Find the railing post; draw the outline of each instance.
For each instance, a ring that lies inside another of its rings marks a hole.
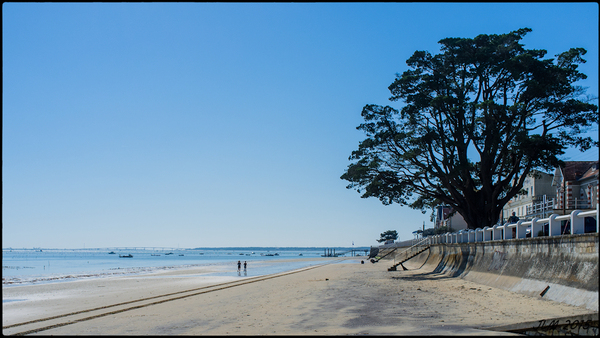
[[[559,236],[561,233],[561,229],[560,221],[556,220],[556,217],[558,217],[558,214],[552,214],[549,218],[549,236]]]
[[[483,241],[483,232],[484,230],[479,228],[474,231],[476,231],[475,235],[475,239],[476,243],[478,241]]]
[[[516,228],[516,237],[517,239],[526,238],[526,233],[527,225],[523,223],[528,223],[521,220],[520,219],[517,223]]]
[[[597,203],[596,208],[596,232],[599,232],[600,214],[600,204]]]
[[[574,210],[571,214],[570,222],[571,224],[571,234],[583,234],[585,231],[585,221],[584,217],[580,217],[577,215],[583,211],[580,210]]]
[[[492,235],[493,240],[499,240],[503,239],[502,233],[503,227],[502,225],[498,224],[497,224],[493,226],[493,237]]]
[[[539,231],[537,226],[536,226],[539,219],[539,218],[536,217],[532,219],[531,224],[531,238],[536,237],[538,237],[538,235],[537,235]],[[541,226],[538,228],[541,230],[543,230]]]
[[[512,233],[512,227],[510,227],[508,223],[505,223],[504,226],[504,238],[502,239],[508,240],[513,238]]]
[[[483,230],[483,241],[487,241],[492,240],[493,228],[486,226]]]

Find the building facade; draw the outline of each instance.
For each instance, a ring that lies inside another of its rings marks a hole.
[[[513,212],[521,219],[537,217],[543,218],[548,216],[553,213],[556,195],[556,190],[552,185],[554,175],[537,171],[526,177],[523,185],[523,189],[526,193],[522,195],[518,195],[514,197],[504,206],[502,214],[502,223],[506,222]]]
[[[457,231],[469,228],[468,227],[467,224],[463,217],[457,212],[452,215],[451,214],[453,210],[450,206],[438,206],[435,211],[434,230],[445,226],[453,229]]]
[[[553,214],[569,214],[574,210],[595,210],[599,201],[598,191],[599,183],[599,168],[598,161],[566,161],[563,167],[555,169],[554,174],[535,172],[526,177],[523,186],[524,194],[513,197],[504,207],[500,216],[502,223],[506,223],[513,212],[519,219],[530,220],[534,218],[545,218]],[[448,206],[438,206],[434,212],[434,229],[446,226],[458,230],[467,229],[467,224],[459,213],[452,214],[452,208]]]
[[[575,210],[591,210],[596,209],[598,202],[599,168],[598,161],[566,161],[563,167],[556,168],[552,185],[555,190],[557,202],[554,207],[554,212],[558,214],[567,214]]]

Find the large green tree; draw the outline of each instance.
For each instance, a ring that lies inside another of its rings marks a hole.
[[[578,70],[586,51],[582,48],[573,48],[552,58],[544,58],[546,50],[525,49],[520,42],[531,29],[524,28],[506,34],[494,35],[479,35],[474,38],[447,38],[440,41],[441,52],[435,56],[425,51],[417,51],[406,61],[409,69],[398,75],[389,88],[392,101],[404,101],[401,109],[371,104],[365,106],[361,112],[365,122],[357,126],[368,136],[350,156],[351,163],[341,178],[350,182],[348,188],[357,190],[363,198],[376,197],[385,205],[396,203],[425,211],[439,204],[449,205],[462,215],[471,229],[496,224],[504,204],[521,191],[526,176],[538,170],[546,171],[561,164],[559,157],[568,146],[584,150],[598,146],[598,141],[582,136],[589,127],[598,123],[597,107],[576,82],[587,77]]]

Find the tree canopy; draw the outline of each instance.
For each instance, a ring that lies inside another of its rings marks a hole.
[[[367,136],[348,159],[352,161],[341,178],[350,182],[347,188],[357,190],[363,198],[376,197],[385,205],[396,203],[424,211],[441,204],[448,205],[461,214],[471,229],[495,224],[504,205],[513,197],[521,192],[526,176],[538,170],[547,171],[561,164],[559,157],[567,147],[575,147],[583,151],[598,146],[598,141],[581,135],[590,127],[598,124],[598,108],[586,94],[585,89],[574,84],[587,76],[578,70],[578,65],[584,62],[585,48],[574,48],[545,60],[546,50],[525,48],[520,42],[531,29],[525,28],[505,34],[479,35],[474,38],[448,38],[440,40],[440,54],[433,55],[426,51],[416,51],[406,62],[409,69],[400,74],[388,88],[391,93],[390,102],[400,101],[404,103],[400,109],[372,104],[366,105],[361,112],[365,122],[358,126]]]
[[[376,240],[380,243],[390,240],[396,240],[398,237],[397,231],[393,230],[389,230],[380,234],[380,239]]]

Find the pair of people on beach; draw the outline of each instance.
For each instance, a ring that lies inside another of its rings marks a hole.
[[[238,271],[240,271],[241,267],[241,261],[238,261],[237,266],[238,264]],[[243,264],[244,268],[244,270],[246,270],[247,264],[246,260]]]

